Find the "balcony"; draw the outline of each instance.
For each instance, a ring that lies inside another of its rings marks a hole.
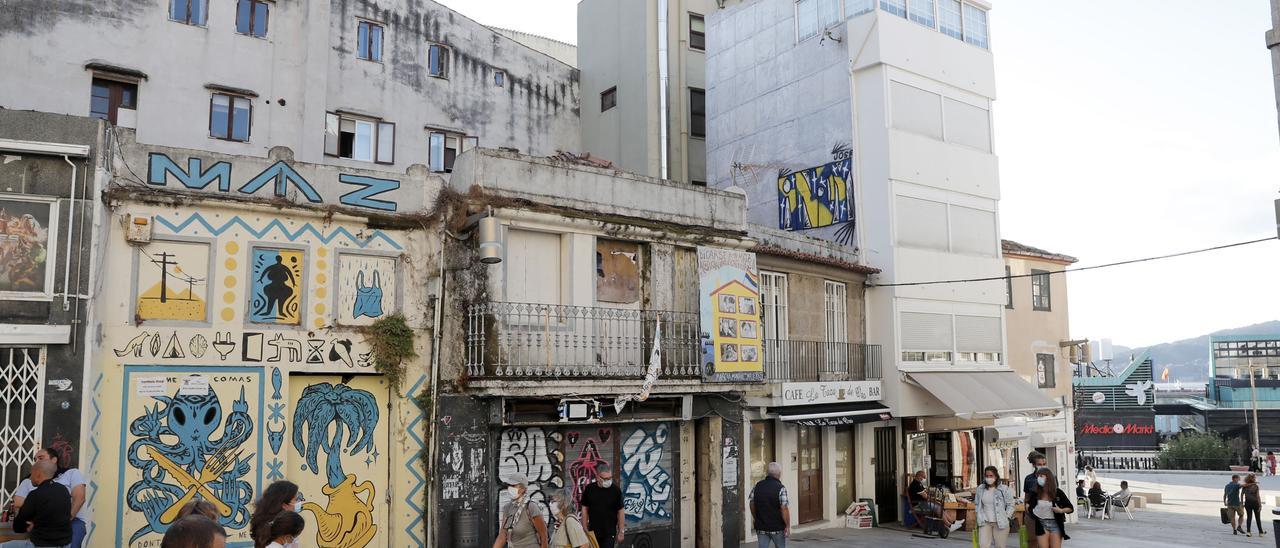
[[[766,376],[767,380],[778,382],[858,381],[865,380],[879,380],[881,376],[881,346],[868,344],[787,340],[765,340],[763,344]]]
[[[468,307],[466,328],[466,371],[473,378],[539,378],[556,379],[641,378],[645,375],[653,345],[655,327],[661,322],[662,367],[658,378],[700,378],[701,348],[698,313],[523,303],[489,302]]]

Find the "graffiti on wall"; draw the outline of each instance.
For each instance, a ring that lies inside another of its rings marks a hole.
[[[669,525],[673,519],[672,502],[675,488],[669,470],[672,470],[672,452],[668,444],[670,427],[666,422],[653,425],[640,425],[620,429],[624,439],[621,444],[621,468],[620,472],[625,516],[628,522],[646,525]]]
[[[394,257],[341,253],[338,262],[337,318],[340,325],[367,325],[384,316],[395,312],[398,278],[397,267],[398,259]]]
[[[53,272],[49,264],[54,254],[54,244],[56,240],[56,201],[13,196],[6,196],[0,200],[0,293],[29,293],[44,294],[52,291],[51,280]]]
[[[569,430],[564,433],[568,465],[568,478],[574,503],[579,503],[584,489],[595,480],[599,471],[614,468],[614,440],[612,427],[600,427]]]
[[[261,438],[257,428],[262,418],[262,370],[253,368],[221,368],[213,378],[195,374],[200,368],[160,369],[153,367],[126,366],[124,383],[121,450],[124,457],[121,463],[117,538],[128,538],[130,544],[156,545],[183,506],[197,497],[208,501],[216,507],[220,521],[232,542],[248,540],[249,506],[261,481]]]
[[[315,486],[326,499],[324,503],[305,501],[300,510],[314,524],[315,544],[323,548],[352,548],[370,545],[385,524],[385,505],[379,502],[376,485],[385,485],[388,474],[384,453],[387,436],[385,422],[380,420],[379,408],[386,405],[388,392],[384,381],[375,377],[362,377],[347,383],[336,377],[297,377],[290,383],[291,392],[301,392],[293,406],[292,435],[295,462],[301,462],[297,476],[292,476],[304,492],[315,492]],[[322,457],[324,462],[323,471],[319,463]]]
[[[763,379],[763,361],[761,355],[759,320],[759,286],[756,268],[756,258],[753,253],[710,247],[699,247],[697,251],[700,295],[700,316],[704,379],[710,381],[754,381]]]
[[[251,258],[251,263],[249,317],[253,323],[300,324],[301,318],[303,277],[305,262],[304,252],[296,249],[270,248],[253,248]]]
[[[529,480],[529,500],[541,503],[542,511],[547,512],[549,493],[564,488],[564,453],[559,449],[564,436],[558,431],[552,430],[548,432],[541,427],[509,427],[500,432],[499,443],[500,447],[497,474],[499,481],[514,473],[524,474]],[[510,497],[504,489],[499,495],[498,508],[504,508],[510,501]],[[550,519],[545,514],[543,519]]]
[[[847,225],[837,232],[837,240],[846,243],[852,242],[852,225],[854,221],[852,181],[853,163],[851,149],[846,145],[836,145],[832,151],[833,161],[822,165],[796,171],[785,169],[779,171],[777,180],[778,196],[779,229],[792,231],[807,230],[837,225]]]
[[[270,363],[276,365],[340,365],[350,368],[366,368],[371,365],[372,352],[348,336],[339,334],[323,335],[313,332],[295,335],[291,333],[248,331],[236,333],[229,331],[213,331],[211,340],[202,331],[189,332],[185,330],[143,330],[112,351],[118,357],[124,357],[183,361],[213,356],[222,362]]]
[[[168,241],[157,239],[147,245],[137,248],[135,290],[136,294],[135,317],[141,320],[172,320],[203,322],[208,320],[208,305],[210,244],[199,242]]]

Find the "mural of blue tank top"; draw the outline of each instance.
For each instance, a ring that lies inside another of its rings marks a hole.
[[[380,282],[379,272],[374,270],[372,274],[372,283],[369,287],[364,285],[364,271],[357,272],[356,293],[353,308],[353,318],[364,316],[375,318],[383,315],[382,299],[383,293]]]

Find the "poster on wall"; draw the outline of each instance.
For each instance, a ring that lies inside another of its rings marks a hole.
[[[700,295],[700,333],[702,352],[703,379],[712,382],[725,382],[762,381],[764,376],[760,336],[759,282],[756,267],[756,258],[753,253],[708,247],[699,247],[697,251]]]
[[[397,265],[398,259],[392,256],[383,256],[348,253],[340,253],[338,265],[337,317],[340,325],[369,325],[381,318],[396,312],[396,299],[398,287]]]
[[[51,265],[55,255],[57,224],[56,200],[52,198],[47,199],[11,196],[0,197],[0,297],[21,299],[46,297],[51,295],[54,270]]]
[[[135,317],[144,320],[163,320],[204,322],[208,320],[208,307],[210,244],[201,242],[175,241],[155,239],[150,243],[137,249],[135,269],[137,273],[135,284]]]
[[[196,497],[212,503],[219,515],[218,522],[228,531],[228,546],[249,541],[248,520],[262,481],[263,437],[261,433],[263,414],[262,368],[220,367],[213,376],[208,374],[209,367],[159,368],[152,366],[125,366],[123,383],[120,451],[121,455],[115,522],[117,542],[130,546],[157,546],[180,509]],[[192,389],[192,376],[203,373],[200,389]]]

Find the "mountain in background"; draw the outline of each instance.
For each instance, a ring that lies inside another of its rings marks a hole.
[[[1167,365],[1171,371],[1169,381],[1202,382],[1208,380],[1209,356],[1209,339],[1211,335],[1249,335],[1280,334],[1280,321],[1270,321],[1248,326],[1217,331],[1207,335],[1146,347],[1131,348],[1120,345],[1113,345],[1114,354],[1113,369],[1119,370],[1127,364],[1131,355],[1136,355],[1149,347],[1155,367],[1154,372],[1158,382],[1162,372]]]

